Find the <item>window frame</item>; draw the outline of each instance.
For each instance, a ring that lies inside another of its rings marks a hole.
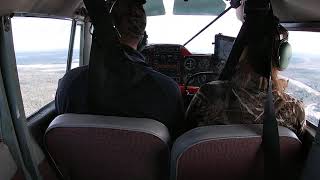
[[[85,23],[84,22],[84,18],[80,16],[73,18],[68,18],[62,17],[43,14],[31,13],[13,13],[11,17],[16,17],[35,18],[52,19],[61,20],[72,21],[70,32],[70,36],[68,49],[68,53],[66,61],[66,70],[64,74],[66,74],[71,68],[72,63],[73,59],[73,52],[76,33],[77,26],[80,25],[80,28],[81,32],[79,33],[80,37],[80,45],[79,54],[80,52],[79,59],[79,66],[81,66],[83,61],[83,56],[80,55],[83,54],[84,47],[84,43],[82,42],[84,38],[82,36],[84,35],[83,31],[84,29],[83,27]],[[40,115],[45,109],[50,107],[50,108],[52,112],[52,104],[54,104],[54,98],[53,100],[49,102],[43,106],[39,109],[37,109],[32,113],[30,115],[26,116],[26,121],[29,122],[34,122],[36,116],[37,118],[39,113]],[[23,99],[22,98],[22,102],[18,102],[23,104]],[[23,111],[25,114],[25,111],[23,107]],[[13,53],[16,53],[15,49]],[[21,87],[20,89],[20,95],[21,93]],[[20,84],[19,82],[19,86],[20,88]]]
[[[79,16],[74,18],[69,18],[44,14],[28,13],[14,13],[12,17],[25,17],[44,18],[53,19],[68,20],[72,21],[69,43],[68,53],[68,57],[66,60],[67,64],[66,68],[66,72],[70,70],[71,68],[73,53],[74,45],[74,41],[76,33],[75,32],[78,25],[80,25],[81,32],[80,33],[79,66],[88,65],[89,60],[91,40],[91,36],[89,32],[91,24],[90,22],[85,22],[83,17]],[[320,32],[320,22],[301,22],[297,23],[287,22],[280,23],[290,31],[295,31],[316,32]],[[37,115],[43,108],[47,107],[55,101],[53,100],[44,106],[33,113],[29,116],[27,118],[28,121]],[[315,130],[317,127],[316,125],[307,120],[307,126]]]
[[[280,24],[285,27],[288,31],[288,32],[292,31],[293,32],[297,32],[314,33],[319,33],[320,35],[320,22],[303,22],[295,23],[289,22],[285,22]],[[318,124],[313,123],[312,121],[308,120],[307,115],[305,119],[306,121],[306,123],[307,129],[311,129],[312,132],[317,130],[319,125],[320,125],[320,119],[318,119]],[[289,36],[289,44],[290,42],[290,34]],[[316,134],[311,134],[314,135]],[[319,68],[320,70],[320,67]]]

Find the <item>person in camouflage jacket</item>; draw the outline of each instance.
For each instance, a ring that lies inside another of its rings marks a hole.
[[[264,105],[267,95],[267,79],[254,72],[254,71],[248,62],[246,56],[247,52],[247,48],[245,48],[240,59],[240,62],[236,69],[236,73],[233,77],[231,81],[214,81],[203,85],[193,98],[186,112],[186,117],[189,124],[193,124],[198,126],[215,125],[242,124],[262,124],[263,122]],[[299,136],[303,133],[303,129],[305,125],[305,114],[302,102],[292,97],[284,91],[288,82],[277,77],[278,70],[274,67],[272,70],[272,78],[274,102],[276,117],[279,125],[289,128]]]

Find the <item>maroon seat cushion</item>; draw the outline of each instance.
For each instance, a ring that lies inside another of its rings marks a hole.
[[[58,168],[65,177],[78,180],[85,179],[93,179],[97,180],[102,179],[132,180],[137,179],[163,180],[168,178],[169,150],[168,146],[169,136],[167,128],[159,122],[147,119],[111,117],[84,115],[75,115],[70,114],[57,117],[49,127],[45,136],[46,144],[49,153],[55,162]]]
[[[236,180],[263,179],[263,152],[261,146],[261,141],[262,126],[258,125],[249,126],[243,125],[230,125],[226,126],[212,126],[202,127],[189,131],[177,140],[173,146],[171,168],[172,175],[171,179],[188,180],[210,180],[214,179],[225,180]],[[279,127],[281,150],[281,174],[279,175],[285,179],[298,179],[299,175],[301,162],[300,163],[301,143],[293,132],[288,129],[283,127]]]

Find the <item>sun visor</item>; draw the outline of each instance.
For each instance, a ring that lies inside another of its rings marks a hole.
[[[174,5],[173,14],[178,15],[206,15],[217,16],[221,13],[226,9],[226,3],[222,0],[191,0],[187,1],[181,0],[175,0]]]
[[[165,10],[163,1],[161,0],[147,0],[146,4],[144,6],[147,16],[154,16],[163,15],[165,14]]]

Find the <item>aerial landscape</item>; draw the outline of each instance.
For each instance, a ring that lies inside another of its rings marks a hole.
[[[27,117],[31,115],[44,106],[54,100],[55,94],[58,84],[59,79],[62,78],[66,71],[66,63],[68,51],[66,50],[55,50],[57,51],[35,52],[17,52],[16,55],[18,72],[20,84],[25,111]],[[74,50],[73,62],[72,67],[78,66],[79,62],[79,50]]]

